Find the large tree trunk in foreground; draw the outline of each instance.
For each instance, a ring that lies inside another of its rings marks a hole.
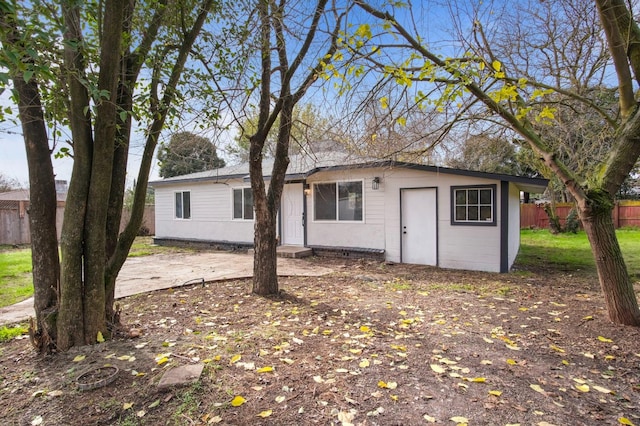
[[[58,245],[56,225],[57,201],[55,183],[48,142],[47,132],[44,123],[37,82],[34,77],[27,84],[22,77],[16,77],[13,82],[19,98],[19,109],[29,167],[30,196],[29,219],[31,232],[32,270],[34,289],[34,305],[36,316],[35,324],[30,324],[30,336],[35,347],[41,352],[51,350],[56,340],[55,316],[57,305],[57,294],[59,290],[59,268]]]
[[[612,209],[613,203],[601,203],[591,200],[590,204],[579,203],[579,212],[585,230],[590,242],[596,265],[600,284],[610,320],[617,324],[640,326],[640,313],[632,282],[629,276],[623,256],[615,233],[615,229],[612,218]]]
[[[259,295],[273,295],[278,293],[277,265],[276,252],[276,224],[275,216],[272,212],[264,211],[260,213],[256,212],[254,247],[254,269],[253,292]]]

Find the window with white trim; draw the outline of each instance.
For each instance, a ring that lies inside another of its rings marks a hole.
[[[452,224],[456,225],[496,225],[495,211],[496,203],[496,185],[488,185],[485,186],[452,187],[452,210],[451,214],[452,218]]]
[[[254,220],[253,199],[253,194],[251,188],[237,188],[233,190],[233,219],[248,220]]]
[[[314,183],[314,220],[319,221],[363,221],[363,181],[347,181],[345,182],[319,183]]]
[[[180,192],[175,192],[175,217],[179,219],[190,219],[191,215],[190,196],[190,191],[184,191]]]

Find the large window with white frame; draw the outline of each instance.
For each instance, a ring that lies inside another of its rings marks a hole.
[[[252,188],[237,188],[233,190],[233,219],[240,220],[254,220],[253,197]]]
[[[190,196],[190,191],[175,192],[175,217],[179,219],[190,219],[191,215]]]
[[[344,182],[318,183],[313,184],[314,214],[314,220],[319,221],[363,221],[363,181],[346,181]]]
[[[496,225],[496,185],[487,185],[477,186],[457,186],[451,187],[452,210],[451,215],[451,221],[453,225]]]

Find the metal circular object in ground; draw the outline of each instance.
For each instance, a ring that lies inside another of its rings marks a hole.
[[[86,391],[95,389],[106,386],[114,381],[119,370],[116,366],[103,366],[88,371],[80,375],[76,380],[79,390]]]

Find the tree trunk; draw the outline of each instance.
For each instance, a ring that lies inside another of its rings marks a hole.
[[[30,198],[29,219],[31,232],[32,268],[34,291],[34,305],[36,316],[35,324],[31,325],[30,334],[32,342],[39,352],[47,352],[53,349],[56,339],[56,329],[55,324],[57,309],[57,296],[59,289],[59,267],[58,244],[56,228],[57,198],[53,171],[37,81],[34,77],[27,84],[21,76],[15,76],[14,86],[19,98],[19,110],[29,169]]]
[[[603,202],[591,199],[589,203],[578,203],[578,209],[583,225],[590,242],[596,265],[600,284],[605,300],[610,321],[618,324],[640,326],[640,313],[632,282],[629,277],[625,262],[616,236],[612,216],[613,203]]]
[[[263,211],[259,213],[256,211],[254,246],[254,269],[253,292],[259,295],[273,295],[278,293],[277,265],[276,250],[276,216],[273,212],[267,211]]]

